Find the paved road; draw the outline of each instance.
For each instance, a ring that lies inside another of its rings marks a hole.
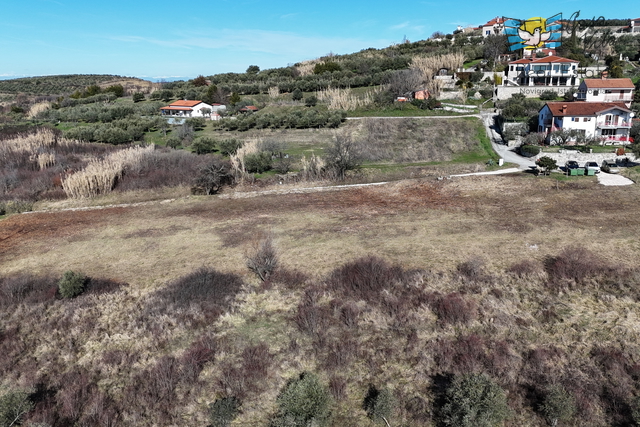
[[[491,140],[492,146],[494,150],[500,157],[504,159],[505,163],[512,163],[518,165],[518,170],[527,170],[536,165],[533,160],[521,156],[516,153],[510,148],[504,144],[501,135],[496,131],[495,122],[495,118],[499,115],[492,111],[486,111],[482,113],[482,117],[487,133]]]

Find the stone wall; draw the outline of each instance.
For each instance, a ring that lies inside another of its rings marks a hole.
[[[561,96],[572,89],[577,89],[577,86],[497,86],[497,99],[502,100],[509,99],[515,93],[523,94],[528,98],[539,98],[543,92],[551,90],[557,93]]]
[[[616,155],[615,149],[612,148],[611,153],[582,153],[576,150],[561,150],[556,153],[552,153],[542,152],[536,156],[536,160],[541,157],[546,156],[556,160],[558,166],[561,167],[569,160],[574,160],[578,162],[581,167],[587,162],[595,161],[600,166],[604,160],[608,160],[623,164],[625,158],[632,162],[636,162],[636,156],[632,153],[628,152],[624,155],[620,156]]]

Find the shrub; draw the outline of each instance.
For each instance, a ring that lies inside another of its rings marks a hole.
[[[432,304],[432,308],[437,315],[439,321],[443,324],[468,324],[476,318],[477,314],[477,304],[473,301],[467,301],[463,296],[458,293],[453,293],[437,298]]]
[[[197,139],[192,143],[191,148],[196,154],[203,154],[212,153],[217,151],[217,144],[215,140],[211,138],[207,137],[202,137]]]
[[[572,395],[565,390],[561,385],[552,385],[545,390],[543,401],[540,407],[540,410],[550,425],[555,426],[560,422],[569,422],[573,417],[576,411],[576,407],[575,400]]]
[[[463,374],[454,378],[453,382],[446,392],[444,406],[442,410],[442,420],[444,425],[455,427],[494,427],[502,423],[509,413],[509,409],[503,389],[484,374]]]
[[[520,146],[519,151],[522,156],[527,157],[533,157],[540,153],[541,149],[541,148],[537,146],[524,144],[525,145]]]
[[[58,283],[58,288],[60,295],[64,298],[73,298],[81,294],[84,290],[87,281],[87,277],[81,273],[69,270],[64,273],[62,277]]]
[[[544,172],[548,175],[550,171],[557,168],[557,161],[547,156],[543,156],[536,161],[536,164],[541,167],[544,168]]]
[[[391,265],[383,259],[373,256],[368,256],[354,261],[343,266],[335,270],[329,277],[327,281],[328,287],[338,293],[345,297],[357,300],[363,300],[370,303],[379,303],[381,292],[392,287],[395,282],[402,281],[405,277],[405,273],[400,267]]]
[[[292,100],[297,101],[301,101],[299,100],[303,99],[303,94],[301,90],[297,88],[292,92]]]
[[[272,421],[271,426],[275,427],[296,426],[323,426],[328,425],[330,416],[330,408],[329,410],[330,397],[327,389],[323,386],[315,375],[307,372],[303,372],[296,378],[289,381],[277,398],[278,412],[276,416]]]
[[[545,268],[550,277],[557,279],[572,279],[577,281],[581,281],[587,277],[603,273],[609,270],[605,262],[598,256],[592,252],[584,248],[577,246],[571,246],[564,249],[558,256],[545,259]]]
[[[379,389],[370,384],[368,392],[363,401],[363,409],[366,411],[369,418],[376,422],[384,422],[384,424],[389,425],[388,421],[392,413],[394,404],[391,392],[386,388]]]
[[[240,407],[240,402],[236,397],[230,396],[232,397],[225,397],[217,399],[209,406],[209,411],[210,415],[209,417],[212,427],[227,427],[238,415]]]
[[[244,162],[246,171],[250,173],[262,173],[267,171],[272,168],[272,161],[271,154],[267,152],[258,152],[260,153],[247,154],[244,158]]]
[[[140,102],[145,100],[145,96],[144,93],[139,92],[135,92],[132,96],[132,97],[134,103]]]
[[[239,148],[243,145],[243,142],[235,139],[226,139],[218,142],[218,149],[222,155],[228,157],[235,154]]]
[[[305,98],[305,105],[308,107],[313,107],[317,104],[318,100],[316,96],[312,95]]]
[[[22,417],[33,408],[33,404],[29,398],[29,393],[25,391],[10,391],[0,396],[0,426],[7,426],[7,427],[21,424]]]
[[[216,194],[224,185],[233,185],[234,179],[231,173],[231,167],[229,163],[220,159],[214,158],[209,164],[201,168],[195,179],[194,185],[190,191],[194,194],[202,194],[209,195]]]
[[[554,100],[558,97],[558,93],[552,90],[547,90],[542,92],[539,96],[540,100],[546,101],[550,101]]]
[[[268,236],[268,237],[257,243],[254,246],[245,256],[247,268],[255,274],[260,280],[264,282],[271,276],[278,266],[278,255],[273,243],[272,237]]]

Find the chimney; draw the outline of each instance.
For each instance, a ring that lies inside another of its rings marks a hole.
[[[567,110],[567,106],[568,105],[564,104],[562,106],[561,112],[562,114],[566,114]]]

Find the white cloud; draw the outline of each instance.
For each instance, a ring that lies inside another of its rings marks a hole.
[[[183,33],[173,34],[166,38],[131,36],[110,37],[111,39],[123,42],[149,44],[178,49],[226,49],[274,55],[295,57],[324,54],[330,51],[344,53],[349,53],[360,50],[364,46],[375,44],[379,46],[388,46],[390,41],[383,40],[365,40],[353,38],[310,37],[288,32],[257,30],[240,30],[220,29],[205,35],[201,33]]]

